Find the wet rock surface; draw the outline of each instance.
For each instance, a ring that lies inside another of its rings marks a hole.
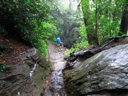
[[[64,73],[65,82],[66,90],[68,94],[68,96],[128,96],[128,44],[124,45],[122,45],[111,48],[107,50],[105,50],[82,62],[79,66],[70,70],[65,70]]]
[[[1,66],[5,66],[5,67],[0,73],[0,96],[40,96],[44,90],[43,89],[43,81],[46,76],[50,73],[50,62],[47,61],[45,57],[43,57],[43,56],[37,49],[33,48],[26,51],[25,54],[16,57],[13,59],[20,61],[16,64],[4,65],[1,64]]]
[[[47,85],[45,89],[45,92],[43,96],[67,96],[65,92],[63,79],[63,75],[62,71],[65,67],[66,61],[65,62],[64,57],[65,49],[63,48],[58,47],[53,44],[50,44],[48,48],[49,52],[49,58],[52,64],[52,73],[50,77],[47,81],[47,82],[46,86]]]

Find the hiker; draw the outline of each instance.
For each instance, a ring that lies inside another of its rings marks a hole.
[[[61,44],[62,48],[64,45],[64,43],[62,41]]]
[[[61,41],[60,37],[57,37],[56,42],[59,47],[61,45]]]

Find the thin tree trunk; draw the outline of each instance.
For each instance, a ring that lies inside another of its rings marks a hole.
[[[123,14],[121,20],[120,29],[119,36],[124,35],[122,34],[127,34],[128,29],[128,0],[125,1],[127,2],[124,6],[124,9]]]
[[[96,17],[96,23],[95,28],[96,26],[95,35],[95,44],[98,45],[99,45],[98,38],[98,11],[97,4],[97,0],[96,3],[96,9],[95,13]]]

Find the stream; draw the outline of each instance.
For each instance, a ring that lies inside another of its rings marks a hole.
[[[43,95],[44,96],[67,96],[64,88],[63,75],[62,70],[64,69],[66,62],[64,59],[64,54],[65,50],[64,48],[56,47],[55,45],[51,44],[50,44],[48,48],[49,54],[49,58],[52,63],[52,69],[53,67],[52,72],[52,74],[48,80],[46,86],[45,91]]]

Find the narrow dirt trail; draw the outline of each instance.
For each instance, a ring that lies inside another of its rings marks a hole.
[[[63,77],[62,70],[64,69],[66,61],[64,59],[64,54],[66,51],[66,49],[65,48],[61,48],[54,45],[55,44],[50,44],[48,47],[49,56],[49,60],[50,60],[52,64],[52,69],[53,67],[52,72],[52,74],[49,80],[50,81],[47,81],[45,92],[43,96],[67,96],[65,93],[64,88]]]
[[[53,44],[50,44],[48,48],[49,56],[50,61],[53,63],[53,70],[60,70],[64,67],[65,63],[64,58],[65,49],[63,48],[58,47]]]

